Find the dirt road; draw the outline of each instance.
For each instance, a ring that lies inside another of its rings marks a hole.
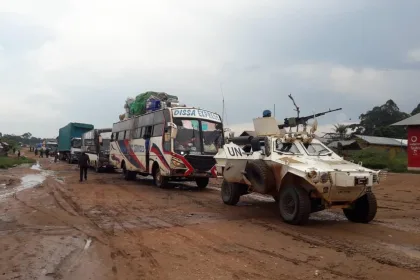
[[[324,211],[313,215],[309,225],[302,227],[291,226],[283,223],[278,217],[276,205],[271,198],[252,196],[243,197],[237,207],[222,204],[217,183],[202,192],[186,185],[168,190],[159,189],[151,185],[151,180],[138,177],[136,182],[125,182],[120,174],[97,174],[90,172],[87,182],[79,183],[77,166],[64,163],[54,163],[47,159],[40,159],[41,169],[22,167],[0,172],[0,279],[169,279],[420,279],[420,175],[400,174],[389,174],[386,182],[376,189],[380,207],[375,221],[369,225],[349,223],[339,211]],[[35,183],[44,180],[41,186]]]

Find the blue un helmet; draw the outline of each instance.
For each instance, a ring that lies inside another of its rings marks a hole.
[[[264,110],[263,113],[263,117],[271,117],[271,111],[269,110]]]

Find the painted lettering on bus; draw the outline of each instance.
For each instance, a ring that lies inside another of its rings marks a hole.
[[[197,109],[176,109],[174,110],[173,111],[173,116],[176,117],[184,117],[201,118],[208,119],[220,122],[221,121],[220,116],[214,113],[208,111]]]
[[[145,147],[142,145],[130,145],[133,152],[136,153],[141,153],[145,152]]]
[[[242,157],[242,150],[240,148],[232,147],[227,147],[229,154],[232,156]]]

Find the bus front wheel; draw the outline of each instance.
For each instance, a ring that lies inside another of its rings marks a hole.
[[[196,183],[198,188],[201,189],[202,189],[206,188],[209,182],[209,178],[205,177],[197,177],[199,178],[195,178]]]
[[[168,185],[168,178],[162,175],[159,167],[157,167],[154,172],[153,175],[153,180],[155,185],[160,188],[166,188]]]

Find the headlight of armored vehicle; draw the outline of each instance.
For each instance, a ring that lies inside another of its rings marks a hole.
[[[314,183],[319,183],[317,182],[326,183],[329,181],[329,176],[328,172],[322,172],[314,170],[310,170],[312,171],[308,171],[307,174],[308,178]]]

